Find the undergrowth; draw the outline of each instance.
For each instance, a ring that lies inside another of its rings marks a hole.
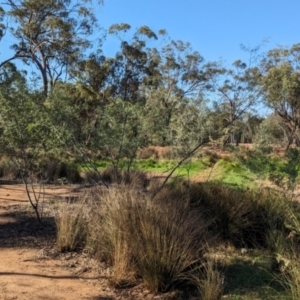
[[[115,287],[128,287],[136,284],[141,280],[148,289],[154,292],[164,292],[172,289],[190,286],[190,293],[202,299],[212,300],[219,299],[224,295],[229,299],[299,299],[300,291],[299,274],[300,214],[299,205],[291,201],[279,192],[268,189],[246,189],[217,182],[196,183],[181,179],[174,180],[162,188],[159,193],[155,194],[155,186],[150,189],[148,179],[139,172],[128,174],[120,172],[120,178],[113,178],[113,171],[106,171],[112,182],[109,188],[95,187],[86,194],[85,210],[80,209],[80,217],[68,210],[64,211],[57,220],[58,242],[61,251],[69,250],[84,246],[100,260],[112,265],[113,273],[110,282]],[[219,163],[227,173],[234,171],[240,172],[244,169],[234,160],[226,159]],[[228,248],[232,247],[232,258],[228,260]],[[82,232],[87,234],[76,236],[75,232]],[[211,259],[211,252],[219,255]],[[226,246],[220,252],[220,244]]]

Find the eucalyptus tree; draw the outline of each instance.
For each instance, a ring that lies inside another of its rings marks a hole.
[[[296,44],[289,49],[287,48],[272,49],[261,62],[264,72],[261,82],[264,89],[264,99],[267,106],[271,108],[280,119],[280,123],[288,138],[287,150],[293,142],[299,147],[300,145],[300,44]]]
[[[259,124],[258,129],[254,137],[253,141],[256,146],[260,148],[263,147],[273,147],[277,145],[283,146],[287,144],[288,140],[284,130],[282,126],[280,117],[274,113],[270,115],[264,120]]]
[[[261,97],[262,93],[262,89],[260,85],[259,86],[260,71],[258,67],[253,67],[249,66],[240,60],[236,60],[232,65],[232,69],[220,69],[220,77],[215,83],[215,89],[219,96],[217,105],[219,105],[223,113],[223,122],[230,125],[227,128],[227,137],[225,137],[224,142],[236,143],[238,146],[239,140],[239,134],[240,130],[239,125],[239,120],[241,121],[245,115],[245,114],[254,109]]]
[[[85,128],[90,134],[89,142],[81,146],[82,152],[95,154],[100,152],[103,157],[109,158],[117,170],[122,162],[126,161],[130,165],[136,154],[138,148],[145,145],[145,135],[143,118],[145,115],[145,99],[142,89],[151,71],[153,71],[153,64],[147,53],[147,43],[157,39],[157,35],[146,26],[139,27],[130,39],[125,40],[123,34],[130,30],[130,25],[126,24],[114,24],[109,29],[109,34],[113,35],[120,40],[120,46],[119,50],[114,57],[106,57],[102,54],[101,49],[78,63],[71,71],[72,76],[77,79],[76,88],[78,97],[77,98],[86,108],[89,102],[89,113],[82,117],[80,124],[83,125],[83,121],[87,126],[81,126],[81,128]]]
[[[162,145],[170,145],[174,136],[174,130],[171,130],[171,123],[183,113],[183,110],[191,104],[191,107],[195,105],[197,99],[202,98],[210,85],[210,81],[214,76],[214,63],[205,63],[203,58],[199,52],[193,50],[190,44],[179,41],[172,41],[159,49],[155,48],[151,49],[150,56],[156,64],[155,68],[156,72],[148,80],[152,83],[145,88],[145,93],[149,115],[153,118],[152,123],[154,129],[161,130],[156,132],[157,136],[156,141]]]
[[[75,1],[67,0],[6,0],[3,7],[6,8],[6,14],[11,22],[9,28],[9,32],[15,42],[11,45],[12,54],[11,57],[1,63],[0,66],[10,61],[17,59],[21,60],[26,64],[35,66],[39,72],[42,79],[42,85],[45,96],[58,80],[67,75],[67,71],[74,63],[78,61],[85,51],[91,44],[87,37],[91,35],[97,23],[94,15],[88,3],[92,1],[80,0]]]
[[[142,101],[141,86],[154,71],[153,61],[148,54],[148,47],[147,43],[151,43],[152,40],[157,40],[157,36],[148,26],[142,26],[135,31],[132,37],[127,38],[126,32],[130,31],[131,27],[129,24],[124,23],[111,25],[108,31],[109,34],[115,36],[120,42],[120,47],[113,58],[104,56],[100,49],[78,63],[72,70],[72,74],[82,85],[82,87],[98,96],[99,100],[105,105],[117,98],[122,99],[123,101],[135,103]]]

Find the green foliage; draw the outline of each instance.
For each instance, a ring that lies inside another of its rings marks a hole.
[[[43,143],[45,136],[47,133],[47,129],[42,122],[43,114],[43,109],[41,105],[41,101],[42,97],[36,93],[30,93],[22,86],[11,90],[8,94],[4,91],[0,91],[0,96],[1,116],[0,120],[1,140],[1,154],[10,157],[19,170],[21,176],[26,176],[35,175],[39,170],[38,166],[40,159],[45,154],[45,146]]]
[[[14,22],[14,26],[10,27],[10,33],[14,39],[14,43],[11,48],[13,52],[11,58],[8,60],[19,59],[26,63],[36,67],[41,76],[44,94],[47,95],[49,91],[61,77],[68,67],[69,67],[80,58],[82,54],[91,44],[86,37],[93,33],[96,24],[96,20],[88,5],[88,1],[77,1],[75,4],[70,1],[45,0],[41,3],[40,1],[16,0],[18,1],[8,0],[5,7],[8,9],[6,13]]]
[[[274,49],[269,52],[267,57],[262,62],[265,73],[261,80],[264,91],[265,100],[267,105],[274,110],[276,114],[282,121],[282,127],[288,139],[287,149],[294,141],[298,147],[300,145],[299,136],[299,108],[300,110],[299,101],[300,92],[299,77],[299,67],[298,63],[299,57],[299,50],[300,52],[299,44],[298,44],[289,49]]]
[[[240,157],[241,163],[254,173],[262,178],[266,178],[270,180],[280,187],[287,188],[293,190],[296,186],[298,182],[299,172],[299,149],[289,149],[283,158],[268,155],[261,149],[259,150],[254,150],[248,151],[246,157]]]
[[[286,137],[284,135],[284,131],[279,119],[274,115],[270,115],[268,118],[261,122],[258,129],[256,134],[254,140],[255,145],[259,148],[265,147],[269,147],[281,145],[286,145],[287,143]]]

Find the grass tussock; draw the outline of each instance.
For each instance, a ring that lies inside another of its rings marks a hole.
[[[193,274],[192,280],[197,288],[198,295],[199,295],[201,300],[217,300],[221,299],[224,291],[224,275],[218,270],[214,261],[208,260],[203,266],[199,273]]]
[[[210,183],[190,184],[184,181],[180,182],[176,182],[168,187],[174,195],[189,195],[190,203],[191,207],[199,207],[212,222],[211,230],[223,241],[227,241],[238,247],[254,247],[258,246],[267,247],[267,237],[270,229],[275,226],[283,228],[286,216],[286,199],[277,193],[269,190],[262,190],[258,191],[244,190],[222,185],[218,183]]]
[[[56,244],[59,251],[61,252],[74,251],[84,247],[86,242],[87,236],[87,224],[85,207],[85,203],[74,204],[64,203],[60,204],[56,211],[55,216],[55,221],[57,229],[57,240]]]
[[[290,263],[287,270],[283,273],[281,281],[283,282],[284,286],[286,286],[287,290],[289,290],[292,298],[293,300],[297,300],[300,299],[300,262],[299,255],[298,253],[296,260],[294,255],[290,256],[289,256],[288,260]]]
[[[188,279],[190,274],[202,264],[209,237],[207,230],[207,222],[199,211],[190,211],[183,201],[161,201],[164,199],[156,199],[152,201],[147,195],[138,192],[134,189],[129,189],[124,186],[112,188],[99,199],[101,204],[98,210],[97,225],[99,249],[102,258],[111,263],[114,269],[114,276],[113,281],[116,286],[121,285],[135,278],[142,278],[146,286],[152,291],[167,291],[172,287]]]

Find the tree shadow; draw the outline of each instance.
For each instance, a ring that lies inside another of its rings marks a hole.
[[[20,207],[18,207],[15,210],[6,212],[1,214],[1,218],[5,220],[6,217],[9,221],[4,223],[0,223],[0,248],[26,247],[33,248],[43,245],[48,245],[55,242],[56,234],[56,230],[54,217],[47,216],[42,218],[43,225],[39,223],[36,217]]]
[[[225,287],[224,294],[237,295],[241,296],[246,294],[255,293],[261,298],[258,299],[267,299],[266,297],[270,296],[270,293],[274,295],[278,294],[282,294],[284,291],[284,287],[280,284],[275,275],[271,273],[270,268],[266,263],[258,262],[249,262],[242,259],[235,259],[233,262],[226,266],[224,270],[225,279]]]

